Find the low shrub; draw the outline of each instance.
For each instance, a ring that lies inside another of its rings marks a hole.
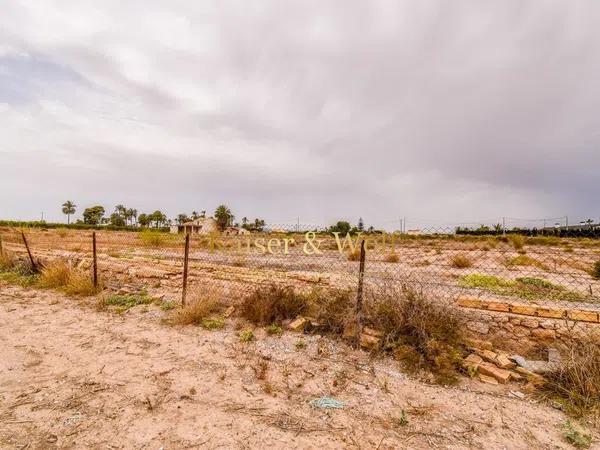
[[[592,414],[596,416],[600,415],[600,341],[596,338],[588,338],[583,341],[573,341],[569,346],[563,357],[561,365],[553,371],[545,374],[545,381],[542,388],[549,396],[563,404],[567,412],[576,416]]]
[[[352,251],[349,251],[347,255],[348,262],[349,261],[359,261],[360,259],[360,248],[356,248]]]
[[[465,342],[463,331],[463,321],[459,311],[441,302],[429,299],[410,290],[385,287],[370,293],[365,302],[365,323],[383,332],[383,348],[394,353],[395,357],[404,362],[407,369],[415,371],[424,369],[432,373],[436,381],[444,384],[456,382],[460,371]]]
[[[101,287],[95,287],[92,278],[89,274],[73,268],[65,261],[55,261],[43,269],[36,284],[39,287],[49,289],[58,289],[64,291],[67,295],[78,296],[90,296],[95,295],[101,291]]]
[[[592,277],[596,279],[600,279],[600,260],[596,262],[595,263],[592,268],[591,273]]]
[[[465,255],[461,254],[456,254],[458,255],[455,255],[451,258],[450,265],[455,268],[468,268],[473,266],[473,263],[469,257]]]
[[[516,234],[511,234],[507,236],[509,240],[512,243],[513,247],[517,250],[519,250],[523,248],[525,244],[525,239],[522,235]]]
[[[204,298],[197,298],[190,301],[182,308],[173,310],[171,314],[167,319],[167,322],[174,325],[209,325],[209,322],[205,322],[206,320],[223,311],[223,304],[217,300],[209,296]]]
[[[167,244],[171,242],[175,239],[174,235],[165,232],[146,229],[138,233],[139,238],[144,245],[151,247],[159,247]]]
[[[251,329],[247,329],[242,331],[241,331],[239,335],[240,342],[245,343],[247,343],[253,340],[254,340],[254,335],[252,330]]]
[[[507,267],[514,266],[530,266],[539,268],[543,270],[548,270],[548,267],[540,261],[532,257],[525,255],[521,254],[521,255],[508,259],[505,264]]]
[[[1,252],[0,255],[0,271],[9,271],[16,267],[17,262],[16,258],[11,253],[5,252]]]
[[[390,253],[384,257],[384,262],[393,263],[397,263],[399,262],[399,258],[398,256],[395,252],[391,252],[393,253]]]
[[[261,286],[243,300],[240,306],[240,315],[255,324],[263,326],[273,324],[280,324],[282,320],[292,319],[299,315],[303,314],[308,308],[308,304],[305,296],[297,294],[291,286],[281,286],[273,284],[268,286]]]

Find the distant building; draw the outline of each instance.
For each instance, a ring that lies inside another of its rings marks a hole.
[[[241,227],[229,226],[223,232],[223,234],[227,236],[248,235],[250,234],[250,231],[246,229]]]
[[[207,234],[217,232],[219,231],[218,223],[214,218],[210,217],[202,217],[179,225],[175,225],[170,227],[171,233],[179,233],[202,234]]]
[[[409,235],[421,235],[422,233],[423,232],[419,229],[410,229],[405,232]]]

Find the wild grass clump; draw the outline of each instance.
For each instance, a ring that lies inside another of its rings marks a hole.
[[[577,416],[591,415],[600,418],[600,340],[590,337],[582,341],[577,341],[570,344],[562,359],[562,363],[552,372],[545,374],[545,382],[542,387],[545,393],[562,403],[568,413]]]
[[[391,252],[384,257],[384,262],[393,263],[398,263],[399,261],[399,257],[395,252]]]
[[[600,260],[595,262],[591,270],[591,274],[593,278],[598,279],[600,279]]]
[[[199,297],[190,301],[182,308],[173,310],[171,314],[167,319],[167,322],[173,325],[202,325],[206,328],[213,329],[219,327],[213,326],[217,322],[210,322],[210,320],[217,320],[213,317],[223,311],[223,304],[219,301],[211,297],[207,297],[203,298]]]
[[[511,242],[513,246],[516,250],[522,250],[525,244],[525,239],[522,235],[516,234],[511,234],[507,236],[510,242]]]
[[[345,328],[355,321],[354,311],[355,305],[351,292],[346,290],[328,290],[316,289],[306,296],[306,300],[309,305],[309,315],[315,318],[323,331],[338,334],[342,334]]]
[[[156,302],[156,299],[150,296],[146,292],[142,292],[137,294],[129,294],[123,295],[115,294],[111,295],[106,298],[106,304],[112,306],[116,306],[118,312],[123,312],[135,306],[141,305],[145,305],[150,304]]]
[[[289,286],[281,286],[273,284],[268,286],[260,286],[253,292],[243,300],[240,306],[240,315],[255,324],[263,326],[273,324],[280,324],[283,320],[292,319],[306,312],[308,307],[306,297],[295,292],[293,288]]]
[[[350,251],[347,253],[347,257],[348,261],[359,261],[360,259],[360,254],[361,252],[359,248],[355,248],[354,250]]]
[[[6,272],[11,271],[16,268],[18,262],[12,253],[4,252],[0,252],[0,272]]]
[[[465,343],[463,320],[457,310],[441,302],[430,299],[411,290],[386,287],[371,293],[365,303],[365,323],[383,333],[383,348],[394,353],[395,357],[403,362],[408,369],[413,371],[426,370],[432,373],[436,381],[445,384],[457,382]]]
[[[66,261],[55,261],[43,269],[36,284],[39,287],[47,289],[56,289],[61,290],[68,295],[75,296],[91,296],[95,295],[101,291],[101,287],[95,287],[91,275],[72,268]]]
[[[70,265],[64,261],[59,261],[54,263],[43,269],[39,279],[39,287],[51,289],[57,289],[65,287],[70,281],[72,274],[72,269]]]
[[[505,264],[507,267],[516,266],[527,266],[536,267],[543,270],[548,270],[548,267],[540,261],[532,257],[525,255],[520,255],[515,257],[508,259]]]
[[[165,232],[146,229],[138,233],[139,238],[144,245],[151,247],[159,247],[167,244],[173,241],[173,235]]]
[[[564,286],[557,285],[543,279],[532,277],[521,277],[514,280],[509,280],[490,275],[480,274],[471,274],[463,276],[459,280],[459,286],[466,288],[471,288],[484,289],[499,295],[516,296],[527,300],[548,299],[567,301],[584,301],[588,298],[580,293],[566,289]]]
[[[462,254],[458,254],[456,255],[455,255],[451,258],[450,265],[455,268],[468,268],[473,266],[473,262],[472,261],[468,256]]]

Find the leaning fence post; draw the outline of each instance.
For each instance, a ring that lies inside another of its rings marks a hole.
[[[183,275],[182,298],[182,306],[185,306],[186,300],[187,288],[188,268],[189,252],[190,238],[190,234],[186,232],[185,243],[184,264],[183,271]]]
[[[98,289],[98,284],[97,263],[97,253],[96,238],[96,234],[95,230],[92,234],[92,240],[93,260],[92,264],[93,270],[93,280],[94,288]]]
[[[24,233],[22,230],[21,235],[22,233],[22,238],[28,254],[31,263],[32,269],[34,272],[38,272],[38,268],[33,257]]]
[[[359,344],[360,342],[360,334],[362,330],[363,316],[362,310],[363,302],[363,283],[364,279],[365,259],[365,241],[361,240],[360,257],[359,274],[357,291],[356,308],[356,328],[355,333],[356,343]]]

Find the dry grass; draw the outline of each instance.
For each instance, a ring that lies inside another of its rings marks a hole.
[[[391,252],[393,253],[390,253],[384,257],[384,262],[393,263],[398,263],[399,261],[399,257],[395,252]]]
[[[166,319],[167,323],[174,325],[200,325],[207,324],[212,315],[215,315],[223,311],[223,304],[214,298],[209,296],[202,298],[196,298],[190,301],[182,308],[173,310],[169,317]]]
[[[509,236],[508,234],[508,239],[516,250],[522,250],[525,244],[525,239],[522,235],[516,234],[510,234]]]
[[[505,265],[508,267],[515,266],[527,266],[536,267],[543,270],[548,270],[548,267],[540,261],[532,257],[524,255],[520,255],[510,259],[506,261]]]
[[[569,347],[559,368],[545,376],[546,381],[542,389],[551,396],[559,400],[570,414],[578,416],[593,415],[596,419],[600,418],[600,341],[596,338],[583,341],[574,341]]]
[[[251,294],[245,298],[240,306],[240,315],[255,324],[260,325],[280,324],[282,320],[292,319],[299,315],[303,314],[307,309],[308,305],[306,297],[296,293],[292,287],[288,286],[281,286],[273,284],[268,286],[260,286]]]
[[[7,271],[11,270],[16,267],[17,262],[14,256],[10,253],[6,252],[2,252],[1,254],[0,252],[0,271]]]
[[[38,281],[37,285],[42,288],[53,289],[58,289],[64,291],[67,295],[78,296],[90,296],[95,295],[101,291],[101,287],[95,288],[91,275],[72,268],[66,261],[56,261],[43,269]]]
[[[359,248],[355,248],[354,251],[352,251],[348,252],[347,257],[348,261],[359,261],[360,259],[360,250]]]
[[[309,305],[309,310],[310,316],[315,318],[322,328],[323,331],[339,334],[343,333],[344,329],[352,323],[354,323],[354,314],[355,301],[350,291],[330,290],[323,290],[317,289],[308,294],[306,299]]]
[[[462,254],[457,254],[452,257],[450,261],[450,265],[455,268],[468,268],[473,266],[473,263],[471,259],[467,256]]]
[[[402,290],[390,287],[383,287],[371,293],[365,301],[365,323],[383,332],[383,348],[394,353],[395,357],[403,362],[408,369],[414,371],[425,370],[431,372],[437,382],[447,384],[457,382],[460,369],[465,339],[463,335],[463,320],[458,311],[442,303],[427,298],[410,290]]]
[[[592,268],[590,272],[591,276],[596,279],[600,279],[600,260],[598,261],[596,261]]]

